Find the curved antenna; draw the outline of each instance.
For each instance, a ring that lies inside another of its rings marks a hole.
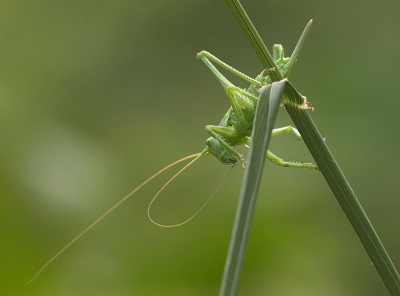
[[[150,209],[153,203],[157,197],[166,186],[188,167],[201,157],[204,154],[201,154],[193,160],[183,168],[168,181],[159,191],[152,200],[148,206],[147,215],[150,221],[156,225],[161,227],[170,228],[177,227],[185,224],[194,218],[207,204],[220,188],[228,177],[234,167],[231,168],[228,173],[222,181],[217,188],[204,204],[189,218],[183,222],[178,224],[170,225],[166,225],[160,224],[154,221],[150,216]]]
[[[100,221],[111,212],[132,195],[138,190],[154,178],[169,168],[185,160],[195,157],[198,159],[204,153],[202,152],[185,157],[172,163],[165,167],[149,178],[141,184],[126,196],[117,203],[96,220],[89,226],[66,245],[57,253],[41,267],[37,273],[26,283],[29,284],[35,280],[48,265],[52,262],[58,257],[69,247],[82,236]]]

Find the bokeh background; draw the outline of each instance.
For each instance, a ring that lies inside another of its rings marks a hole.
[[[82,230],[140,183],[164,166],[184,156],[202,151],[208,136],[204,129],[206,124],[218,124],[230,105],[219,84],[206,67],[196,59],[196,52],[206,50],[251,76],[256,76],[263,68],[224,1],[121,1],[4,1],[0,3],[0,287],[1,295],[217,295],[231,232],[243,171],[237,167],[210,204],[189,224],[173,229],[158,228],[146,218],[147,205],[160,188],[179,168],[173,169],[153,181],[111,214],[57,259],[30,285],[25,284],[45,262]],[[400,268],[399,130],[400,2],[393,0],[374,1],[356,0],[320,1],[241,1],[268,47],[281,42],[289,56],[309,19],[314,19],[313,28],[290,78],[297,88],[315,107],[312,117],[371,220],[395,265]],[[267,161],[253,224],[239,295],[389,295],[357,237],[320,173],[316,171],[280,168]],[[153,207],[153,218],[164,224],[178,223],[191,216],[216,188],[229,169],[211,157],[204,157],[164,191]],[[286,159],[313,161],[305,146],[289,134],[272,139],[271,150]],[[283,108],[276,127],[292,124]],[[245,88],[248,84],[227,74],[235,84]]]

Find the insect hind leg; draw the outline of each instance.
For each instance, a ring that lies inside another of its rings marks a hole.
[[[228,80],[213,66],[212,62],[216,64],[230,72],[247,81],[256,86],[261,87],[262,85],[260,81],[256,80],[241,72],[235,69],[211,54],[209,52],[205,51],[201,51],[201,52],[197,54],[197,58],[201,60],[217,77],[220,80],[222,77],[224,80]]]

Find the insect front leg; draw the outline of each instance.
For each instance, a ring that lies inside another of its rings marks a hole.
[[[234,128],[230,127],[215,126],[211,125],[206,125],[206,131],[218,142],[220,146],[216,148],[209,145],[209,149],[212,154],[217,157],[219,161],[225,164],[233,164],[238,161],[241,161],[244,168],[245,161],[244,156],[231,146],[226,139],[239,139],[238,132]]]
[[[227,89],[226,93],[230,101],[232,108],[232,109],[236,116],[237,122],[237,126],[241,129],[247,129],[249,125],[243,113],[242,109],[246,110],[248,108],[254,108],[251,102],[246,102],[244,98],[240,97],[241,96],[235,93],[235,89],[231,86],[230,85]]]

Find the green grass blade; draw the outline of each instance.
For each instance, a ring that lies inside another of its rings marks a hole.
[[[248,156],[248,161],[243,179],[241,191],[229,248],[219,295],[222,296],[233,296],[237,294],[238,287],[244,260],[249,235],[255,206],[266,156],[274,123],[278,112],[281,100],[287,80],[286,79],[267,86],[263,87],[257,108],[251,137],[252,139]]]
[[[228,5],[242,29],[245,33],[252,46],[262,63],[265,68],[273,68],[277,69],[276,64],[268,50],[262,40],[254,26],[247,15],[239,1],[231,0],[226,0]],[[269,75],[273,81],[279,81],[283,79],[283,75],[279,71],[269,72]]]
[[[288,71],[290,71],[293,67],[301,50],[303,45],[310,30],[312,25],[313,20],[310,20],[303,32],[291,56],[289,62],[287,66]]]
[[[294,123],[300,132],[310,152],[314,158],[328,184],[361,241],[371,260],[391,295],[400,295],[400,277],[363,209],[342,172],[307,112],[293,105],[287,104],[286,108]],[[243,8],[238,0],[226,0],[233,13],[253,47],[256,53],[265,67],[270,67],[274,62],[271,56]],[[302,102],[303,98],[289,82],[285,90],[285,99],[294,102]],[[281,73],[276,71],[271,73],[270,77],[274,81],[280,80]]]
[[[316,127],[308,113],[292,106],[285,107],[303,138],[308,148],[315,160],[335,196],[361,241],[371,260],[391,295],[400,295],[400,278],[398,273],[366,214],[330,151],[324,142]]]

